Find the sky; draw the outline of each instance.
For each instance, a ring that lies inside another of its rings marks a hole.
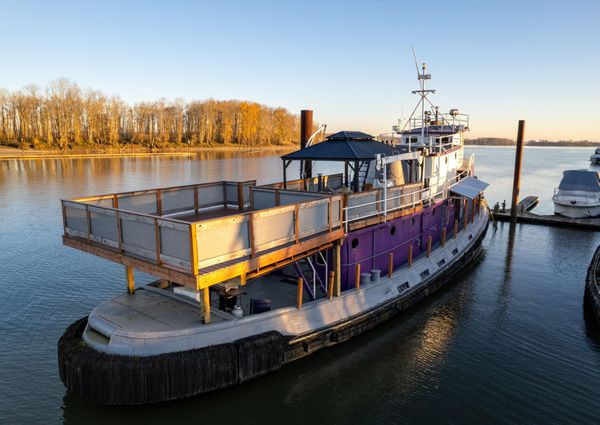
[[[50,1],[0,0],[0,87],[13,91],[33,83],[41,87],[60,76],[132,103],[160,99],[245,99],[292,110],[313,109],[316,121],[328,124],[328,131],[357,130],[377,134],[389,131],[399,118],[407,118],[419,98],[410,92],[418,88],[412,50],[414,45],[419,62],[427,62],[432,78],[430,86],[438,91],[431,99],[443,112],[455,107],[470,115],[471,130],[467,137],[516,137],[518,119],[526,119],[526,139],[600,139],[600,1],[565,0],[529,1],[324,1],[110,1]]]

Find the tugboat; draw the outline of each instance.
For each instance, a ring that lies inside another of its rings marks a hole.
[[[567,170],[563,172],[563,177],[558,188],[556,188],[553,198],[555,209],[555,214],[571,218],[592,218],[600,216],[600,172],[592,170],[583,170]]]
[[[591,155],[590,160],[591,164],[594,165],[600,165],[600,148],[596,148],[594,154]]]
[[[303,113],[302,149],[282,156],[283,181],[260,186],[254,181],[226,181],[101,195],[62,201],[65,245],[124,265],[128,292],[99,304],[88,316],[72,324],[58,342],[59,375],[69,391],[103,404],[144,404],[191,396],[249,381],[321,349],[348,340],[393,317],[457,279],[457,274],[477,260],[489,222],[483,192],[488,185],[474,176],[474,158],[463,158],[463,133],[468,130],[468,117],[454,109],[444,115],[427,98],[436,91],[424,87],[431,77],[424,64],[418,75],[421,118],[410,117],[402,128],[396,127],[397,143],[385,144],[362,132],[344,131],[329,135],[323,142],[306,146],[312,125]],[[336,162],[341,173],[312,176],[312,162]],[[156,275],[160,279],[146,286],[135,287],[133,269]],[[288,180],[288,169],[293,162],[302,164],[300,180]]]

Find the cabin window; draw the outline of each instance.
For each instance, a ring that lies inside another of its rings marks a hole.
[[[452,253],[453,255],[457,255],[458,253],[458,249],[454,248],[456,249],[453,249]]]
[[[359,243],[359,239],[357,238],[353,238],[352,242],[351,243],[352,249],[356,249],[358,247]]]
[[[390,229],[390,235],[393,236],[395,235],[396,231],[396,226],[392,226]]]

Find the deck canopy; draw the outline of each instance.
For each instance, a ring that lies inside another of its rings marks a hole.
[[[600,192],[600,173],[596,171],[586,170],[568,170],[563,172],[563,177],[559,186],[559,190],[574,191],[596,192]]]
[[[469,199],[474,199],[490,185],[474,177],[468,176],[466,177],[450,187],[450,191],[461,196],[463,196]]]
[[[303,160],[326,161],[357,161],[372,160],[378,154],[390,155],[396,152],[394,147],[374,140],[373,136],[361,132],[353,131],[341,131],[327,137],[323,142],[308,147],[282,156],[282,160]]]
[[[371,135],[362,132],[354,131],[341,131],[328,136],[322,142],[282,156],[284,172],[284,186],[286,183],[286,170],[292,161],[317,161],[340,162],[345,163],[344,181],[347,186],[349,182],[348,173],[348,169],[351,168],[354,174],[352,186],[354,191],[360,191],[359,174],[362,166],[366,168],[365,175],[368,170],[368,164],[375,159],[378,154],[382,154],[386,156],[399,153],[398,149],[390,145],[376,141]]]

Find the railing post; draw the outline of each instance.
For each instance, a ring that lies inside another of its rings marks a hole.
[[[89,209],[87,205],[85,207],[86,218],[87,238],[89,241],[91,238],[91,218]]]
[[[393,274],[393,264],[394,266],[393,257],[393,253],[389,253],[388,264],[388,277],[391,278]]]
[[[198,255],[197,232],[197,226],[193,223],[189,225],[190,243],[190,255],[191,271],[193,275],[198,275],[199,270],[198,263]]]
[[[355,287],[357,290],[360,289],[360,263],[357,263],[355,267]]]
[[[412,241],[408,247],[408,267],[411,267],[412,265],[413,256],[413,252]]]
[[[458,231],[458,220],[457,218],[454,222],[454,239],[457,239]]]
[[[297,281],[297,308],[299,311],[302,307],[303,297],[303,278],[299,277]]]
[[[162,215],[162,208],[161,191],[157,189],[156,192],[156,201],[157,215],[160,216]]]
[[[254,225],[253,221],[254,219],[254,215],[255,214],[251,213],[248,216],[248,234],[250,253],[250,258],[254,257],[255,253],[255,242],[254,229]]]
[[[295,240],[297,244],[299,241],[299,208],[298,204],[295,205],[294,214],[294,223],[295,231],[294,229],[295,235]]]
[[[335,290],[336,296],[341,296],[341,246],[340,241],[337,241],[334,246],[334,259],[335,275],[336,279],[335,280]]]
[[[329,273],[328,292],[328,298],[331,300],[333,298],[334,288],[335,272],[334,271],[330,271]]]
[[[444,228],[442,230],[442,234],[441,245],[442,247],[445,246],[446,239],[446,235],[447,231],[445,225]]]
[[[432,239],[432,235],[428,236],[427,245],[427,257],[430,257],[431,251]]]
[[[154,222],[155,242],[155,249],[156,261],[159,266],[161,263],[161,253],[160,255],[161,248],[160,233],[160,229],[157,218],[154,218]]]
[[[237,190],[238,204],[238,208],[239,210],[243,210],[244,208],[244,200],[243,185],[241,182],[237,182]]]
[[[199,198],[198,191],[198,187],[197,184],[194,188],[194,211],[196,215],[198,215],[199,209]]]
[[[135,292],[134,270],[133,268],[127,265],[125,265],[126,278],[128,289],[128,293],[130,294],[134,294]]]

